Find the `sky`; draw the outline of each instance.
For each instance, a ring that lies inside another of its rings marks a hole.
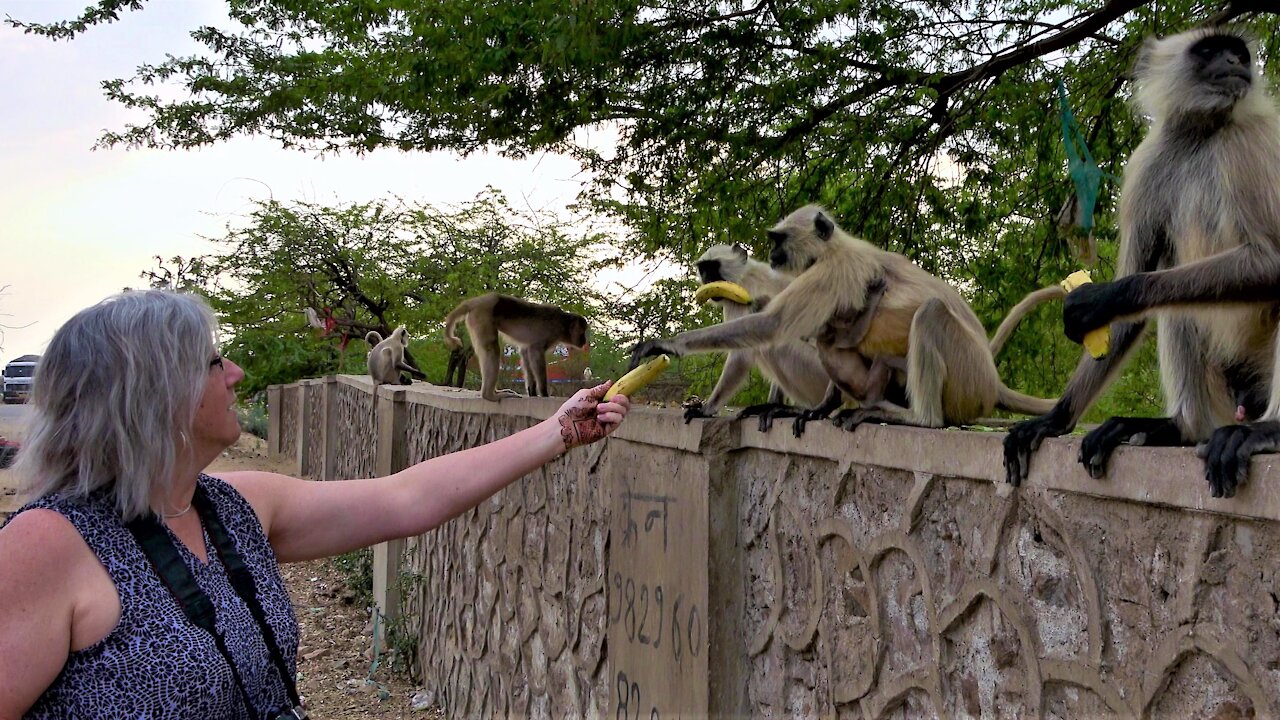
[[[77,311],[127,287],[146,286],[139,273],[155,267],[154,257],[192,256],[211,252],[213,244],[201,238],[221,235],[259,199],[300,200],[335,204],[395,196],[440,205],[469,201],[490,184],[506,193],[513,205],[560,212],[574,200],[588,177],[573,159],[546,153],[515,161],[492,154],[404,153],[388,150],[363,155],[324,156],[284,148],[269,138],[241,138],[194,151],[91,149],[103,132],[143,118],[103,98],[100,81],[131,76],[138,64],[162,62],[166,53],[186,56],[201,47],[188,36],[197,25],[229,25],[221,0],[167,0],[147,3],[142,11],[125,13],[115,24],[96,27],[71,42],[55,42],[0,26],[0,288],[0,364],[22,354],[41,353],[58,327]],[[84,0],[0,0],[0,16],[39,23],[76,16],[88,3]]]

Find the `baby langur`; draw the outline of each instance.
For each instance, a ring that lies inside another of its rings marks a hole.
[[[685,420],[715,416],[722,405],[733,396],[747,379],[753,365],[771,383],[769,403],[745,408],[739,417],[759,416],[762,431],[767,428],[778,408],[783,407],[783,395],[805,407],[813,407],[825,397],[828,381],[815,347],[801,340],[729,352],[718,381],[709,398],[686,409]],[[771,269],[767,264],[751,259],[744,246],[723,244],[710,247],[694,264],[703,284],[720,281],[734,282],[745,288],[753,299],[749,306],[723,299],[714,300],[722,306],[725,323],[760,310],[790,282],[789,278]]]
[[[1064,306],[1064,333],[1078,343],[1090,330],[1110,326],[1111,351],[1098,361],[1084,353],[1062,397],[1048,414],[1013,426],[1004,445],[1007,480],[1016,485],[1027,477],[1031,457],[1044,439],[1068,433],[1116,375],[1141,338],[1148,318],[1159,317],[1158,342],[1160,371],[1168,415],[1160,418],[1115,417],[1084,436],[1079,457],[1091,477],[1103,477],[1111,453],[1122,443],[1161,446],[1199,444],[1211,496],[1229,496],[1246,480],[1252,454],[1280,449],[1280,389],[1275,376],[1280,358],[1280,113],[1268,91],[1249,40],[1238,32],[1210,27],[1147,42],[1137,63],[1135,97],[1152,126],[1124,170],[1119,206],[1120,245],[1116,280],[1082,286],[1067,296]]]
[[[545,353],[553,346],[561,343],[581,349],[587,345],[587,322],[585,318],[551,305],[533,303],[503,294],[491,293],[462,301],[445,319],[445,342],[452,349],[460,348],[461,342],[455,333],[455,325],[465,317],[472,346],[479,360],[482,381],[481,394],[485,400],[497,401],[504,397],[521,397],[512,390],[496,390],[500,355],[499,332],[519,347],[527,391],[530,396],[549,396]]]
[[[1000,382],[983,327],[974,312],[954,288],[895,253],[884,251],[843,232],[822,208],[811,205],[795,211],[767,233],[774,244],[771,266],[796,278],[760,312],[712,327],[682,333],[672,338],[641,343],[633,348],[632,363],[637,365],[645,356],[667,353],[678,355],[715,349],[742,349],[807,338],[816,339],[829,375],[842,392],[858,399],[879,388],[867,378],[881,360],[881,371],[896,374],[895,364],[905,357],[907,408],[886,399],[870,403],[847,416],[846,427],[872,421],[934,427],[971,422],[998,407],[1021,413],[1043,413],[1053,402],[1017,393]]]
[[[403,325],[398,327],[384,340],[377,331],[369,331],[364,338],[372,347],[367,357],[367,365],[369,373],[375,384],[412,384],[412,379],[402,379],[401,373],[406,372],[421,379],[426,379],[425,374],[405,361],[405,354],[408,343],[406,329]]]

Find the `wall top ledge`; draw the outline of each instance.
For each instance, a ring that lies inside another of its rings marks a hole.
[[[769,433],[759,433],[754,422],[738,423],[723,419],[684,424],[681,410],[637,406],[613,438],[693,452],[762,450],[835,461],[839,468],[865,465],[994,483],[1001,494],[1020,492],[1064,492],[1263,520],[1280,521],[1280,493],[1270,489],[1280,484],[1280,454],[1254,456],[1248,481],[1232,499],[1211,498],[1201,462],[1190,448],[1120,447],[1112,457],[1104,480],[1092,480],[1077,460],[1080,437],[1048,438],[1033,458],[1030,478],[1018,489],[1004,483],[1003,446],[1004,433],[865,425],[850,433],[826,423],[810,423],[803,438],[793,438],[789,422],[778,425]],[[546,419],[563,403],[564,398],[514,398],[495,403],[482,400],[478,392],[417,382],[410,386],[378,386],[377,396],[389,398],[401,396],[409,403],[425,404],[452,412]],[[374,391],[368,376],[331,375],[305,384],[339,383]]]

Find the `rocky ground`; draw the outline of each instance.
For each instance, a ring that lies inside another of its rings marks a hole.
[[[331,559],[285,565],[282,569],[302,631],[298,658],[299,690],[313,719],[386,720],[409,718],[420,720],[444,716],[422,700],[428,696],[392,667],[384,650],[375,655],[371,640],[370,612]],[[247,434],[212,465],[209,472],[252,469],[291,473],[289,463],[268,457],[264,441]],[[0,469],[0,519],[19,505],[11,470]],[[23,429],[14,422],[0,423],[0,436],[20,440]]]

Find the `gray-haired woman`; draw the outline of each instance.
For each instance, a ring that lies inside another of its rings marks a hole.
[[[42,359],[34,394],[35,421],[19,456],[18,471],[32,500],[0,532],[0,718],[300,718],[293,680],[299,632],[277,564],[326,556],[433,529],[572,447],[601,439],[621,423],[630,405],[625,396],[602,402],[607,384],[575,394],[546,422],[487,445],[431,459],[385,478],[319,483],[263,472],[226,473],[220,480],[201,471],[239,436],[234,389],[244,372],[215,350],[215,318],[202,300],[190,295],[148,290],[117,295],[81,312],[59,329]]]

